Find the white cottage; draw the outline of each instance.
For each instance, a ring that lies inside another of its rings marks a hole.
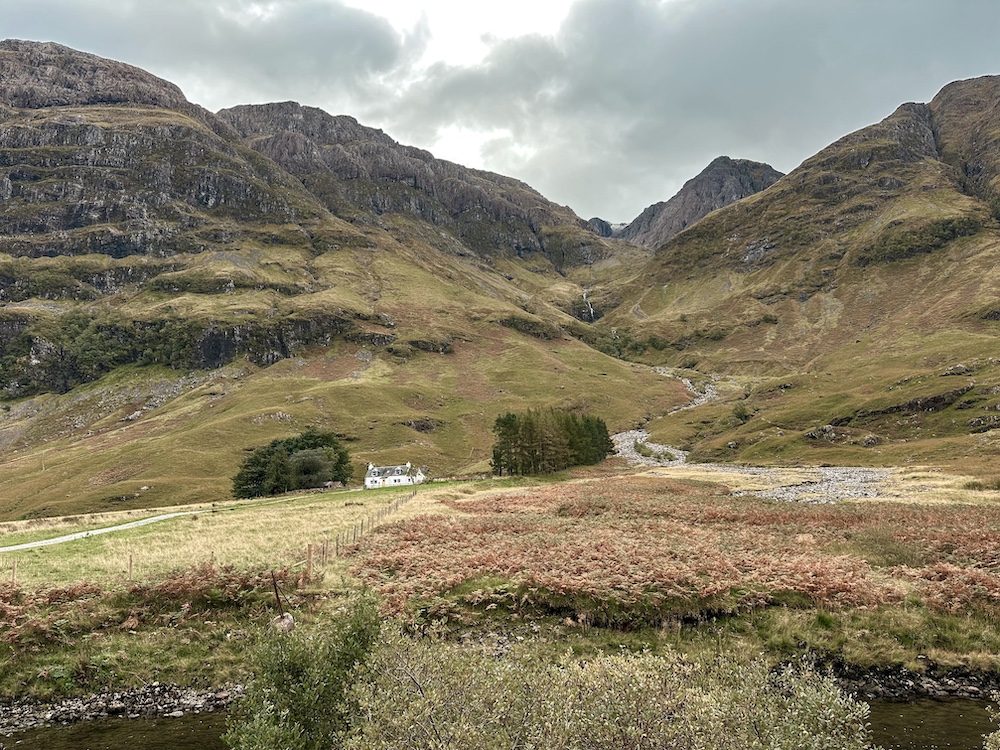
[[[417,485],[424,482],[425,476],[422,469],[413,467],[409,461],[405,465],[377,467],[369,463],[364,482],[365,489],[405,486],[410,485]]]

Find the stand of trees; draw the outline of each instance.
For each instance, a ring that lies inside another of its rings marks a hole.
[[[547,410],[531,410],[521,414],[507,413],[497,418],[493,428],[496,439],[493,450],[492,469],[495,475],[528,475],[555,472],[572,466],[596,464],[603,460],[614,448],[604,421],[591,415],[578,415],[564,410],[551,409]]]
[[[328,482],[340,482],[346,485],[352,473],[348,451],[341,444],[334,433],[310,427],[298,436],[275,440],[266,446],[256,448],[244,459],[238,472],[233,478],[233,494],[240,498],[247,498],[278,494],[292,490],[321,487]]]

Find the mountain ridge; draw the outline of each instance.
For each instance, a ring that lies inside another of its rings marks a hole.
[[[686,182],[674,196],[667,200],[650,205],[631,222],[611,235],[651,249],[656,249],[688,226],[695,223],[709,213],[761,191],[784,175],[766,164],[748,160],[719,156],[697,175]]]
[[[552,406],[599,415],[613,431],[645,426],[656,442],[691,450],[693,460],[865,464],[945,461],[982,471],[1000,450],[994,431],[1000,427],[999,269],[1000,79],[989,77],[949,85],[928,104],[904,104],[884,120],[843,137],[763,189],[693,219],[663,243],[653,240],[653,211],[640,223],[652,248],[605,236],[610,226],[582,219],[516,180],[446,162],[355,121],[290,102],[239,107],[215,115],[187,102],[177,88],[127,65],[105,95],[96,82],[117,77],[118,65],[58,45],[0,42],[0,65],[12,72],[0,90],[0,387],[7,409],[0,412],[0,517],[201,501],[224,495],[241,452],[315,423],[335,427],[361,462],[418,463],[443,474],[488,472],[492,422],[499,413]],[[766,166],[719,157],[704,172],[709,197],[738,198],[744,188],[725,180],[736,166],[775,176]],[[711,383],[721,398],[686,411],[687,383]]]

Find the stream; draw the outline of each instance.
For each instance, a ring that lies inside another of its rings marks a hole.
[[[0,738],[0,748],[11,750],[154,750],[226,750],[220,736],[225,730],[226,716],[224,712],[185,715],[181,718],[135,719],[112,719],[36,729]],[[946,748],[957,750],[982,750],[983,735],[998,728],[991,720],[986,710],[987,702],[964,699],[938,700],[925,699],[911,702],[873,701],[870,719],[873,744],[889,750],[936,750]]]

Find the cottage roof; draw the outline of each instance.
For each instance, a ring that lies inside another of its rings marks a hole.
[[[403,465],[377,467],[372,464],[369,464],[366,477],[371,478],[382,478],[391,476],[414,475],[419,471],[408,462]]]

